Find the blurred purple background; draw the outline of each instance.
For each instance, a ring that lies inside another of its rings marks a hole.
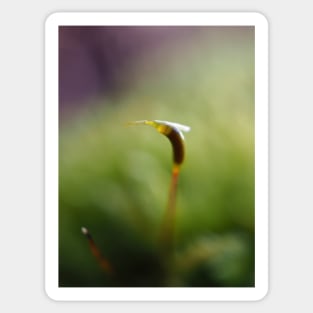
[[[145,56],[156,49],[162,49],[164,46],[195,35],[201,31],[201,28],[192,27],[124,27],[64,26],[59,28],[59,102],[61,114],[70,111],[99,96],[112,96],[131,81],[131,77],[127,76],[127,71],[132,63],[138,61],[141,57]]]
[[[175,53],[181,53],[190,41],[197,44],[201,42],[201,36],[205,36],[205,40],[212,39],[212,44],[218,40],[223,40],[223,37],[236,39],[250,33],[246,27],[224,27],[166,26],[59,26],[59,106],[61,119],[70,115],[78,109],[87,105],[89,106],[101,98],[101,103],[105,105],[105,98],[117,96],[126,88],[131,85],[133,74],[130,70],[135,66],[140,66],[141,59],[149,60],[149,55],[158,53],[160,51],[170,51],[169,47],[175,47]],[[152,71],[148,74],[153,75]]]

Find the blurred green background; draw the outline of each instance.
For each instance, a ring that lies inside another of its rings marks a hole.
[[[240,287],[254,286],[254,31],[252,27],[60,27],[60,118],[59,141],[59,286],[64,287],[108,287],[123,286]],[[140,119],[161,119],[191,126],[191,131],[185,134],[186,158],[182,168],[178,186],[174,257],[170,267],[160,252],[159,244],[160,228],[166,206],[172,166],[172,150],[168,139],[149,127],[125,127],[126,122]],[[90,251],[88,242],[81,232],[81,226],[87,227],[101,251],[113,265],[116,275],[112,278],[103,271]]]

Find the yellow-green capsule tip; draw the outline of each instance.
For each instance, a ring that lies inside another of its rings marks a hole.
[[[160,133],[166,136],[170,141],[172,145],[173,151],[173,158],[174,164],[179,165],[183,163],[184,157],[184,137],[182,132],[186,132],[190,131],[190,127],[185,125],[180,124],[167,121],[157,120],[139,120],[137,121],[132,121],[127,124],[132,125],[149,125],[153,127]]]

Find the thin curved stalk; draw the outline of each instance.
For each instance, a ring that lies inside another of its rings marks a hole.
[[[173,152],[173,159],[172,174],[169,192],[167,207],[161,231],[161,240],[162,246],[165,252],[168,253],[173,249],[174,236],[174,232],[176,209],[176,200],[178,179],[180,173],[180,169],[185,157],[184,138],[182,131],[189,131],[191,127],[166,121],[154,120],[142,120],[140,121],[129,122],[129,125],[149,125],[153,127],[160,133],[166,136],[170,141],[172,146]]]
[[[110,262],[102,255],[100,250],[94,241],[93,238],[87,228],[83,227],[82,226],[81,230],[83,234],[87,238],[89,245],[91,251],[94,256],[98,262],[101,268],[108,274],[112,275],[113,273],[113,268]]]

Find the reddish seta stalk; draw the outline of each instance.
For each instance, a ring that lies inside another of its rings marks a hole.
[[[91,235],[87,228],[83,227],[81,229],[82,232],[86,237],[88,241],[90,249],[92,253],[98,262],[101,268],[108,274],[112,275],[114,271],[113,272],[113,268],[111,264],[101,253],[100,249],[98,248]]]
[[[176,207],[176,199],[178,179],[180,171],[180,167],[184,160],[184,137],[182,131],[189,131],[190,127],[183,125],[166,121],[154,120],[142,120],[140,121],[130,122],[129,125],[149,125],[153,127],[160,133],[164,135],[168,138],[171,143],[173,151],[173,161],[172,176],[170,186],[168,202],[163,223],[161,230],[161,242],[162,248],[166,254],[170,254],[173,250],[174,242],[175,223]]]
[[[165,252],[169,252],[172,251],[174,243],[175,224],[176,206],[176,200],[178,180],[180,171],[180,167],[175,163],[172,170],[172,174],[170,186],[168,200],[167,209],[165,213],[163,224],[163,228],[161,231],[161,240],[162,246]]]

